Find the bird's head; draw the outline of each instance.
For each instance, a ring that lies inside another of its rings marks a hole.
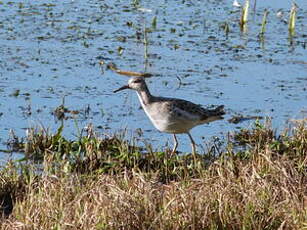
[[[146,85],[145,80],[143,77],[134,77],[130,78],[127,85],[125,85],[114,91],[113,91],[114,93],[127,89],[132,89],[137,91],[141,91],[145,89],[146,89]]]

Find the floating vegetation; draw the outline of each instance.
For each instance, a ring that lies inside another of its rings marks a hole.
[[[136,8],[140,7],[140,0],[132,0],[132,6]]]
[[[15,91],[11,93],[10,96],[14,97],[18,97],[20,94],[20,89],[15,89],[17,90],[13,90]]]
[[[249,116],[237,115],[235,116],[234,116],[228,120],[228,122],[236,124],[249,120],[256,120],[263,119],[263,117],[261,116]]]
[[[131,76],[141,77],[148,78],[152,76],[152,74],[150,73],[145,73],[137,72],[122,70],[118,69],[115,63],[110,63],[107,65],[107,69],[109,69],[115,72],[120,75]]]
[[[62,100],[62,104],[55,108],[53,112],[52,113],[57,120],[66,120],[74,117],[72,116],[80,113],[80,111],[76,110],[71,110],[66,107],[65,108],[64,102],[65,104],[65,97],[63,97]],[[66,115],[69,114],[68,116]]]
[[[118,55],[121,56],[123,53],[124,52],[124,48],[120,46],[117,48]]]

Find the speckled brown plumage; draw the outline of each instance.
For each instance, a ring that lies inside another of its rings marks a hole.
[[[192,145],[192,150],[195,154],[195,143],[192,137],[189,132],[192,128],[203,123],[207,123],[224,118],[221,116],[225,114],[223,105],[219,106],[214,109],[206,109],[200,106],[189,101],[174,98],[158,97],[151,95],[144,78],[134,77],[129,79],[128,85],[124,86],[119,89],[113,92],[117,92],[126,89],[131,89],[136,90],[142,107],[149,118],[153,124],[159,131],[168,133],[172,133],[174,136],[174,148],[172,152],[176,152],[176,149],[178,145],[177,139],[175,134],[183,133],[187,133],[191,141]]]

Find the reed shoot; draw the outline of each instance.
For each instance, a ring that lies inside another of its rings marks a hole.
[[[265,30],[266,32],[267,17],[269,13],[270,12],[266,9],[265,8],[264,14],[262,19],[261,30],[259,35],[262,36],[264,36]]]
[[[246,24],[248,20],[249,3],[249,0],[246,0],[244,7],[242,8],[242,12],[240,20],[240,27],[242,31],[243,31]]]
[[[295,33],[295,27],[296,19],[297,5],[293,2],[290,12],[289,21],[288,25],[289,35],[292,37]]]

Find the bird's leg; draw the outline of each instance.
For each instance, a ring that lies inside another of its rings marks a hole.
[[[173,134],[174,142],[174,146],[172,152],[172,154],[175,154],[176,152],[177,146],[178,148],[178,143],[177,138],[175,134]]]
[[[187,133],[191,141],[192,150],[192,154],[195,155],[196,153],[196,148],[195,143],[190,133],[188,131]]]

